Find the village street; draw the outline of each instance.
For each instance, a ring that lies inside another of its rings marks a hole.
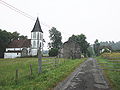
[[[84,63],[79,66],[81,67],[79,67],[68,77],[67,78],[67,79],[62,82],[56,87],[55,86],[54,90],[111,90],[106,80],[105,80],[101,70],[98,70],[96,66],[97,66],[97,63],[95,59],[91,58],[90,58],[88,59],[84,62]]]

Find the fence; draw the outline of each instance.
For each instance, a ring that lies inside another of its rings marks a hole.
[[[105,62],[101,63],[98,62],[97,65],[98,70],[104,70],[117,71],[119,72],[120,70],[120,60],[105,60],[108,62],[103,63]]]
[[[66,62],[67,59],[55,58],[46,58],[46,60],[42,60],[42,73],[43,73],[49,70],[53,69],[57,67],[60,67],[58,66]],[[34,73],[33,70],[33,66],[31,63],[28,68],[29,68],[29,71],[26,72],[29,72],[29,76],[28,76],[31,80],[33,78],[33,74],[37,74],[38,73]],[[15,83],[17,84],[19,80],[20,74],[19,73],[19,69],[21,68],[17,68],[15,72]],[[37,69],[36,70],[37,72]]]

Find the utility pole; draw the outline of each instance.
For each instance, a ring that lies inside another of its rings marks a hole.
[[[38,73],[39,75],[42,71],[42,58],[41,51],[41,47],[39,39],[40,38],[39,35],[39,31],[37,37],[38,42],[37,43],[38,55]]]

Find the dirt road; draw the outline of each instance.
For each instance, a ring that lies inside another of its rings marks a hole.
[[[108,84],[104,78],[102,71],[97,69],[97,63],[95,59],[91,58],[89,58],[89,59],[84,62],[84,63],[80,65],[80,67],[75,70],[68,78],[67,76],[67,79],[57,85],[54,89],[55,90],[112,90],[110,89]]]

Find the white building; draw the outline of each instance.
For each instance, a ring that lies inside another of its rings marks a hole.
[[[43,48],[43,32],[40,25],[39,19],[37,17],[37,19],[34,26],[32,31],[31,32],[31,39],[19,40],[14,40],[11,42],[10,43],[6,49],[6,52],[4,54],[4,58],[13,58],[20,57],[29,56],[33,56],[37,55],[37,53],[40,46],[42,50]]]

